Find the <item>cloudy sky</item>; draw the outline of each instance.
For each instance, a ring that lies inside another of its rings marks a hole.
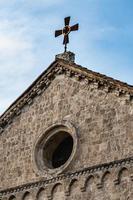
[[[63,18],[70,15],[71,17],[71,24],[79,22],[80,26],[79,32],[71,33],[69,48],[72,51],[76,53],[76,63],[95,71],[111,76],[133,85],[133,58],[132,54],[133,50],[133,1],[129,0],[72,0],[0,0],[0,114],[2,114],[12,102],[16,99],[51,62],[53,62],[56,54],[63,52],[62,37],[54,39],[54,30],[59,29],[63,27]]]

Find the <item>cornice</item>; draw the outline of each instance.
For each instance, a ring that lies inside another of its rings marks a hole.
[[[62,174],[56,177],[50,179],[38,181],[39,182],[34,182],[22,185],[16,187],[10,188],[3,190],[0,191],[0,195],[1,197],[6,195],[20,192],[28,190],[35,188],[42,187],[44,187],[50,184],[53,184],[59,181],[61,181],[67,179],[77,179],[75,178],[87,175],[92,175],[101,171],[102,172],[106,172],[108,169],[108,171],[112,169],[119,168],[120,170],[124,168],[125,167],[132,167],[133,165],[133,157],[129,157],[124,159],[118,160],[111,162],[98,165],[93,166],[91,167],[85,168],[81,170],[70,173]],[[119,184],[119,180],[115,179],[117,180],[114,180],[115,185],[118,184]],[[131,173],[131,177],[132,179],[132,175]]]
[[[47,70],[44,71],[20,97],[0,116],[0,133],[2,133],[4,129],[7,125],[11,123],[15,116],[19,115],[20,114],[23,107],[27,104],[31,104],[33,100],[36,96],[41,94],[43,91],[47,89],[47,88],[57,75],[64,74],[67,76],[72,78],[76,78],[77,81],[84,81],[86,85],[93,84],[94,84],[96,88],[101,89],[107,92],[115,92],[117,96],[126,96],[128,100],[133,100],[133,86],[131,86],[127,84],[114,79],[98,73],[94,72],[74,63],[67,62],[63,60],[59,59],[58,59],[50,65]]]

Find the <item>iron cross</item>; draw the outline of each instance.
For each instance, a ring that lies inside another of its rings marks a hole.
[[[57,37],[63,34],[64,36],[63,45],[65,45],[65,53],[67,50],[67,45],[69,42],[69,33],[72,31],[77,31],[79,28],[79,24],[76,24],[72,26],[69,26],[70,22],[70,16],[65,18],[64,19],[65,27],[61,30],[56,30],[55,33],[55,37]]]

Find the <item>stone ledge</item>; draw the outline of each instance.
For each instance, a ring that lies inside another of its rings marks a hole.
[[[7,189],[5,190],[1,190],[0,192],[1,196],[5,196],[5,195],[19,192],[24,191],[28,190],[26,189],[31,189],[43,186],[50,184],[57,183],[55,182],[60,181],[66,179],[71,179],[76,178],[81,176],[85,176],[87,173],[87,175],[91,174],[92,175],[93,173],[101,171],[104,172],[113,168],[117,168],[121,169],[126,166],[130,166],[131,167],[133,163],[133,157],[123,159],[114,161],[109,163],[105,163],[103,164],[90,167],[86,168],[83,169],[72,173],[63,174],[53,178],[47,180],[37,181],[39,182],[30,183],[23,185],[12,188]],[[118,179],[115,179],[114,182],[115,185],[120,183],[118,183]],[[102,187],[101,183],[99,183],[100,187],[99,190]],[[132,181],[132,176],[130,178]]]

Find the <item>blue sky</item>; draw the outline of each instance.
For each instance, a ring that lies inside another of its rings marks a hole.
[[[59,29],[63,27],[63,19],[67,16],[71,15],[71,23],[72,25],[79,22],[80,26],[79,32],[71,33],[68,49],[76,54],[76,63],[93,70],[123,81],[133,85],[133,61],[132,57],[133,47],[133,1],[129,0],[72,0],[0,0],[0,113],[4,112],[11,103],[25,90],[42,71],[47,68],[50,63],[53,62],[56,54],[63,52],[62,37],[54,38],[54,30]]]

